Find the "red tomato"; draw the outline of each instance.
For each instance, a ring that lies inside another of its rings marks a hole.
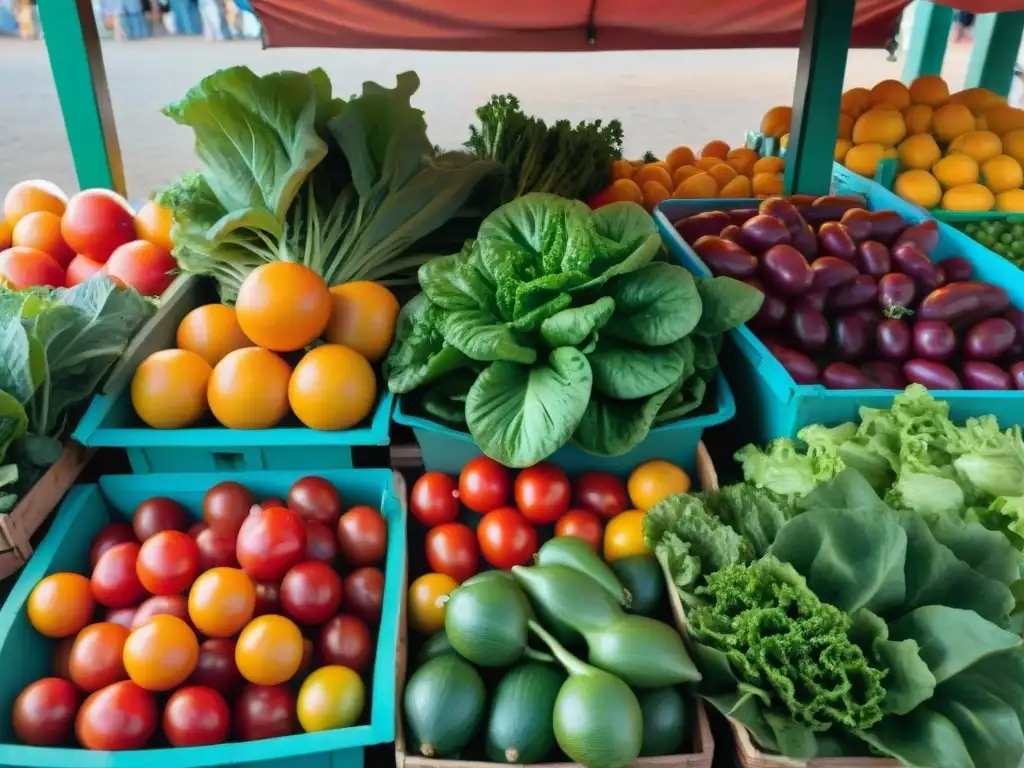
[[[256,582],[255,587],[256,599],[253,617],[269,614],[277,614],[281,613],[280,585],[275,582]]]
[[[84,282],[102,270],[103,264],[78,253],[70,262],[67,267],[65,278],[66,286],[69,288]]]
[[[179,504],[171,499],[164,497],[155,497],[145,501],[136,509],[132,522],[133,529],[138,540],[142,542],[159,532],[166,530],[185,531],[192,523],[185,509]]]
[[[341,665],[360,673],[364,671],[373,657],[374,650],[370,631],[364,622],[352,615],[341,614],[332,618],[323,626],[318,637],[316,659],[316,666]]]
[[[314,654],[314,644],[309,638],[303,638],[303,643],[302,656],[298,672],[296,673],[295,678],[301,680],[305,678],[312,669]]]
[[[255,503],[252,494],[241,484],[231,481],[225,481],[215,485],[205,494],[203,502],[203,517],[210,529],[223,536],[228,536],[234,539]]]
[[[429,527],[455,521],[459,513],[459,492],[456,480],[445,474],[438,472],[428,472],[421,476],[414,485],[410,497],[410,508],[413,514],[420,522]]]
[[[483,514],[506,504],[509,496],[511,484],[508,470],[496,461],[485,456],[480,456],[467,463],[460,474],[458,488],[461,501],[470,510]]]
[[[90,568],[94,568],[102,554],[117,544],[136,541],[136,537],[131,526],[125,523],[111,523],[100,530],[93,541],[89,556]]]
[[[23,290],[35,286],[63,287],[65,280],[64,270],[51,256],[34,248],[22,247],[14,247],[0,252],[0,284],[5,284],[16,290]]]
[[[118,624],[103,622],[86,626],[77,636],[69,658],[69,670],[72,681],[83,691],[92,692],[121,680],[129,679],[122,659],[123,647],[129,635],[129,630]]]
[[[207,526],[195,536],[195,541],[198,551],[198,557],[199,571],[202,572],[217,567],[238,567],[235,537],[218,534]]]
[[[494,567],[507,570],[516,565],[525,565],[530,562],[538,547],[537,532],[527,519],[518,511],[510,507],[502,507],[487,513],[481,520],[477,529],[477,535],[483,557]]]
[[[51,660],[51,668],[52,676],[71,681],[70,668],[70,656],[77,636],[72,636],[61,639],[54,648]]]
[[[237,738],[242,741],[248,741],[286,736],[295,732],[295,696],[287,685],[266,686],[247,684],[235,703],[234,717],[235,733]]]
[[[384,584],[384,574],[380,569],[373,567],[364,567],[352,572],[344,581],[343,587],[344,601],[350,611],[365,622],[375,625],[380,621],[382,607]]]
[[[517,507],[530,522],[539,525],[548,525],[553,523],[569,509],[571,491],[569,480],[562,470],[548,462],[542,462],[520,472],[515,481],[514,494]]]
[[[188,602],[186,597],[177,594],[175,595],[163,595],[151,597],[143,602],[135,611],[129,628],[133,630],[143,625],[156,615],[171,615],[175,616],[191,624],[188,609]]]
[[[592,511],[580,509],[571,509],[557,521],[555,528],[555,535],[559,537],[576,537],[588,543],[596,550],[600,550],[603,533],[603,526],[599,517]]]
[[[287,502],[279,497],[270,497],[258,503],[261,509],[268,509],[276,507],[288,507]]]
[[[307,539],[305,555],[307,560],[314,560],[331,564],[335,559],[338,552],[337,540],[332,530],[322,523],[307,521],[305,525],[307,535]]]
[[[141,548],[139,544],[134,542],[126,542],[112,547],[100,557],[93,571],[91,579],[91,590],[96,601],[109,608],[123,608],[134,605],[144,597],[145,591],[136,573],[136,562]]]
[[[107,609],[103,614],[103,621],[106,622],[118,624],[131,630],[133,621],[138,609],[134,606],[130,606],[125,608]]]
[[[191,525],[186,531],[187,534],[195,540],[202,531],[208,530],[209,526],[203,521],[198,521]]]
[[[64,270],[75,255],[63,240],[60,231],[60,217],[51,211],[35,211],[19,219],[11,232],[10,241],[12,245],[37,249],[47,254],[57,262]]]
[[[91,694],[79,708],[75,724],[75,733],[79,742],[87,749],[108,751],[141,749],[145,747],[156,731],[158,719],[157,703],[154,695],[130,681],[120,681]]]
[[[173,595],[183,593],[194,580],[198,572],[199,550],[196,541],[181,531],[165,530],[143,541],[136,564],[137,574],[142,585],[153,595]]]
[[[142,240],[135,240],[119,246],[114,250],[106,264],[107,274],[113,279],[117,279],[145,296],[160,296],[173,280],[172,271],[177,268],[177,264],[170,252],[158,245]]]
[[[61,233],[66,243],[77,253],[100,262],[105,262],[117,247],[136,239],[133,213],[125,200],[109,190],[92,189],[80,192],[70,199],[61,221]]]
[[[18,741],[27,745],[55,747],[63,745],[71,734],[79,701],[78,692],[70,682],[59,678],[51,677],[41,679],[27,686],[18,696],[14,703],[12,720],[14,733]]]
[[[575,491],[575,506],[591,511],[606,519],[610,519],[630,508],[630,504],[625,483],[619,477],[603,472],[585,472],[575,477],[573,483]]]
[[[321,624],[335,614],[342,601],[342,582],[340,577],[332,567],[324,563],[316,561],[307,561],[292,567],[285,575],[281,583],[280,593],[282,606],[286,614],[301,624],[314,625]]]
[[[479,564],[479,553],[476,536],[469,527],[461,523],[446,523],[432,529],[427,533],[425,545],[427,559],[431,570],[438,573],[444,573],[460,583],[478,572]]]
[[[299,479],[291,488],[288,493],[287,506],[306,520],[312,520],[333,527],[337,522],[341,514],[341,502],[337,489],[329,482],[320,477],[310,476]]]
[[[378,511],[368,506],[356,506],[340,517],[337,528],[340,553],[348,564],[357,567],[381,562],[384,558],[387,544],[387,523]]]
[[[174,692],[168,700],[163,713],[163,732],[172,746],[179,747],[200,746],[221,743],[227,740],[231,725],[231,714],[227,703],[219,692],[209,687],[194,685],[181,688]]]
[[[241,686],[243,679],[235,663],[235,641],[228,638],[212,638],[203,642],[200,646],[199,658],[195,669],[187,680],[186,685],[207,686],[227,696],[232,696]]]
[[[242,524],[236,543],[236,556],[242,568],[255,580],[276,580],[282,578],[289,568],[299,563],[305,555],[306,533],[302,520],[294,511],[284,508],[274,508],[267,510],[253,510]]]

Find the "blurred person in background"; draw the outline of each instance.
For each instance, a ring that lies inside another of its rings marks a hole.
[[[31,40],[39,39],[39,34],[38,13],[35,0],[22,0],[16,9],[16,14],[18,21],[19,34],[22,39]]]
[[[231,38],[231,34],[227,22],[223,0],[199,0],[199,10],[201,16],[204,36],[210,41],[220,41]]]
[[[955,28],[953,38],[953,42],[970,42],[973,36],[973,26],[975,19],[975,14],[967,11],[956,11]]]
[[[144,13],[143,0],[123,0],[122,14],[120,19],[124,37],[128,39],[139,39],[149,36],[149,27]]]

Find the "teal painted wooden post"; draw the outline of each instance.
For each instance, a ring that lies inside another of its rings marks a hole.
[[[954,11],[951,7],[937,5],[926,0],[918,0],[914,11],[911,30],[906,50],[906,58],[902,76],[904,82],[909,83],[920,75],[941,75],[942,68],[951,29]]]
[[[823,195],[830,191],[835,142],[837,138],[841,96],[853,21],[855,0],[807,0],[804,24],[800,45],[790,136],[786,153],[785,187],[787,194],[797,193]]]
[[[38,0],[38,8],[48,54],[80,188],[105,187],[125,195],[125,180],[103,64],[99,38],[91,0]]]
[[[1008,96],[1012,83],[1013,73],[1024,30],[1024,10],[1000,13],[979,14],[976,19],[974,40],[965,81],[965,87],[984,87],[1003,97]]]

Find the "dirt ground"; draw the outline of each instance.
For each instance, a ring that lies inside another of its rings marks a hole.
[[[257,42],[210,43],[199,39],[160,38],[142,41],[105,43],[103,51],[130,197],[142,197],[195,164],[189,132],[160,115],[159,108],[182,95],[202,76],[225,66],[244,63],[257,70],[325,68],[340,93],[353,93],[364,79],[393,84],[394,74],[414,68],[422,80],[418,104],[425,110],[433,142],[453,148],[464,140],[474,107],[486,101],[492,93],[514,92],[528,109],[546,118],[619,118],[625,127],[627,153],[637,155],[648,149],[662,153],[679,144],[700,145],[716,137],[738,144],[746,131],[757,127],[766,108],[792,101],[797,52],[790,50],[642,52],[586,54],[479,54],[307,49],[262,50]],[[71,191],[78,187],[44,44],[0,38],[0,189],[26,178],[46,178]],[[889,62],[885,51],[852,51],[847,69],[847,87],[900,77],[902,62]],[[950,46],[945,74],[953,88],[961,86],[968,53],[966,46]]]

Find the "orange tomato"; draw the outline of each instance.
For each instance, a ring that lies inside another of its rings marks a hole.
[[[61,231],[61,217],[47,211],[38,211],[24,215],[14,227],[10,240],[14,246],[33,248],[51,256],[62,268],[66,268],[75,255],[63,238]]]
[[[292,374],[291,368],[282,358],[270,351],[257,347],[246,347],[229,353],[216,365],[209,379],[207,394],[210,409],[216,419],[224,426],[233,429],[267,429],[275,426],[288,414],[289,380]]]
[[[385,286],[369,281],[358,281],[330,287],[332,310],[330,319],[324,332],[324,338],[328,343],[343,345],[354,350],[371,362],[376,362],[383,358],[391,345],[400,306],[396,298]]]
[[[137,236],[142,239],[148,241],[169,251],[173,250],[173,241],[171,237],[171,229],[173,222],[172,212],[168,209],[164,208],[151,199],[143,205],[136,214],[134,222]]]
[[[362,421],[373,409],[376,399],[376,382],[373,370],[366,359],[348,347],[334,344],[326,344],[309,351],[297,365],[288,385],[287,398],[295,415],[309,428],[325,431],[333,431],[347,429]]]
[[[131,398],[135,412],[143,422],[155,429],[177,429],[191,426],[200,420],[207,412],[207,387],[212,371],[210,364],[197,354],[186,350],[169,349],[156,352],[148,357],[136,370],[131,383]]]
[[[161,614],[152,617],[148,622],[132,631],[125,642],[123,653],[124,666],[131,680],[142,688],[152,691],[162,691],[171,689],[183,683],[196,667],[199,656],[199,646],[195,633],[181,618],[167,614]]]
[[[730,147],[726,142],[719,140],[713,140],[705,145],[702,149],[700,154],[702,158],[715,157],[725,159],[730,151]]]
[[[49,182],[41,180],[28,180],[14,185],[5,196],[3,204],[3,215],[13,228],[21,218],[30,213],[41,211],[49,212],[59,217],[64,214],[68,200],[67,196],[55,185]]]
[[[249,622],[238,637],[235,652],[236,667],[245,679],[253,684],[270,686],[285,683],[297,673],[301,665],[303,653],[303,637],[297,625],[283,616],[270,614],[258,617]]]
[[[72,647],[68,662],[71,681],[84,691],[91,692],[128,678],[123,661],[123,647],[130,633],[127,627],[109,622],[100,622],[87,626],[79,632]]]
[[[256,599],[255,585],[245,572],[238,568],[218,567],[206,571],[197,578],[189,591],[188,602],[189,617],[199,632],[209,637],[227,638],[235,635],[251,620],[254,611]]]
[[[42,635],[53,638],[62,638],[76,634],[91,621],[95,606],[90,580],[84,576],[74,573],[62,572],[49,575],[42,579],[31,592],[27,604],[27,611],[30,624]]]
[[[169,287],[174,278],[172,273],[177,267],[177,262],[167,249],[144,240],[135,240],[116,247],[106,263],[107,273],[112,279],[119,280],[127,286],[132,287],[145,296],[159,296]]]
[[[613,181],[619,179],[631,179],[635,171],[632,164],[627,160],[616,160],[611,165],[611,178]]]
[[[277,352],[294,351],[306,346],[322,334],[330,319],[333,303],[328,286],[318,274],[301,265],[288,262],[276,262],[259,266],[249,274],[243,282],[236,301],[236,311],[239,324],[246,336],[258,345]]]
[[[691,486],[690,478],[681,468],[667,461],[661,460],[651,460],[635,468],[628,478],[627,489],[629,496],[635,508],[644,511],[648,510],[667,497],[674,494],[687,493]]]
[[[244,334],[239,326],[234,308],[221,304],[208,304],[196,308],[188,313],[178,326],[176,337],[177,348],[196,352],[213,367],[229,353],[242,348],[253,346],[252,342]]]
[[[675,169],[688,165],[693,165],[696,159],[692,150],[686,146],[678,146],[670,151],[665,159],[669,166]]]
[[[410,626],[416,631],[425,635],[431,635],[444,629],[445,611],[448,594],[458,587],[458,583],[450,575],[439,573],[428,573],[417,578],[409,588],[407,606]]]
[[[643,530],[643,520],[645,513],[636,509],[624,511],[609,521],[604,533],[603,558],[608,563],[612,563],[622,558],[642,554],[651,554],[645,542]]]
[[[607,188],[608,196],[608,202],[626,201],[641,204],[643,203],[643,195],[641,190],[637,183],[631,179],[622,178],[615,181]]]
[[[0,250],[4,250],[12,246],[12,239],[13,226],[5,219],[0,217]]]

